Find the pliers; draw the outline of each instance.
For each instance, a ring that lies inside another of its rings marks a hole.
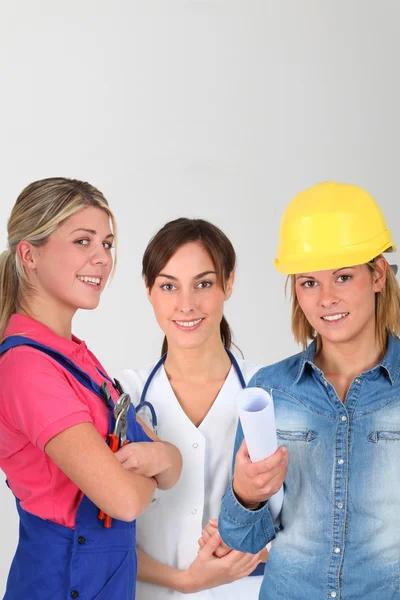
[[[126,433],[128,424],[127,419],[127,415],[131,402],[130,394],[123,393],[118,399],[115,404],[113,412],[115,420],[115,426],[113,432],[108,434],[108,443],[112,452],[115,453],[123,446],[129,443]],[[104,513],[104,511],[99,510],[98,518],[104,521],[104,528],[111,528],[112,518]]]

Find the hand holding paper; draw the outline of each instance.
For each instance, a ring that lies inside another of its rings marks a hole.
[[[247,476],[260,477],[267,487],[276,485],[278,480],[281,484],[286,473],[285,465],[281,465],[285,455],[282,448],[282,457],[278,452],[274,460],[264,461],[275,453],[278,447],[276,433],[274,409],[272,398],[266,391],[260,388],[246,388],[239,392],[237,399],[240,419],[250,458],[253,463],[259,463],[248,470]],[[276,521],[280,513],[283,501],[283,489],[280,485],[280,490],[269,498],[269,507],[273,520]],[[235,480],[237,474],[235,466]]]

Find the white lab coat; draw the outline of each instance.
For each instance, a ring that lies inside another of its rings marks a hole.
[[[152,403],[157,413],[159,437],[176,445],[181,451],[183,458],[183,467],[180,480],[173,489],[166,491],[157,490],[155,499],[146,511],[137,521],[137,544],[146,553],[161,562],[182,570],[186,569],[197,556],[198,542],[202,529],[210,519],[218,516],[222,497],[230,481],[234,442],[238,418],[235,397],[242,387],[233,365],[225,382],[210,410],[198,429],[188,418],[180,406],[162,365],[152,381],[145,399]],[[262,580],[262,576],[246,577],[233,583],[193,594],[185,594],[162,587],[137,582],[136,600],[190,599],[203,600],[227,599],[232,600],[257,600]],[[125,391],[131,394],[133,402],[137,405],[145,383],[154,365],[141,370],[125,370],[120,378]],[[238,360],[246,383],[260,367],[247,361]],[[142,410],[139,416],[151,427],[147,411]]]

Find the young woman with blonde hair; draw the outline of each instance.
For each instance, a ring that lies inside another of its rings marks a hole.
[[[52,178],[34,182],[24,189],[16,201],[8,223],[8,248],[0,257],[0,375],[0,465],[15,496],[20,519],[20,537],[9,575],[5,600],[86,598],[91,599],[115,598],[130,600],[134,598],[136,573],[135,520],[149,505],[157,486],[163,489],[173,486],[180,474],[181,456],[174,446],[159,442],[157,437],[137,420],[126,396],[123,404],[114,405],[120,397],[120,387],[109,378],[96,358],[71,331],[72,318],[78,309],[95,309],[113,266],[112,249],[116,233],[114,217],[103,195],[88,183],[62,178]],[[124,467],[105,442],[127,422],[127,440],[142,451],[142,468],[133,472]]]
[[[400,597],[399,577],[400,567],[400,487],[398,473],[400,453],[400,290],[394,271],[382,253],[396,249],[379,206],[367,192],[353,184],[321,183],[295,197],[287,207],[281,224],[278,254],[275,264],[279,272],[289,275],[293,297],[292,325],[295,339],[305,347],[303,352],[259,371],[248,384],[272,392],[281,447],[271,458],[252,464],[239,428],[234,478],[224,497],[219,522],[220,533],[225,543],[241,551],[256,552],[275,537],[260,593],[260,600],[308,600],[335,599],[392,600]],[[284,479],[284,500],[279,527],[275,528],[268,509],[268,500],[282,485]]]

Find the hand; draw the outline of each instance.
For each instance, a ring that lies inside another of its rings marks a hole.
[[[127,444],[118,450],[114,455],[120,463],[126,470],[134,472],[147,477],[155,477],[171,467],[171,462],[170,455],[166,446],[163,442],[137,442]]]
[[[205,547],[206,543],[217,530],[218,519],[212,519],[206,526],[202,531],[202,537],[198,540],[199,546],[199,550]],[[220,544],[214,552],[214,556],[221,558],[233,550],[229,547],[221,540]],[[266,547],[260,551],[260,562],[264,563],[268,561],[269,553],[268,548]]]
[[[259,553],[255,555],[243,553],[232,550],[225,556],[220,559],[213,555],[221,543],[221,539],[218,533],[214,533],[199,552],[197,557],[191,564],[184,574],[185,578],[184,591],[192,593],[230,583],[244,577],[248,576],[257,566],[260,562],[260,557]]]
[[[249,456],[245,439],[237,452],[234,471],[233,489],[240,502],[247,508],[257,508],[259,504],[266,501],[272,496],[279,491],[287,474],[288,462],[288,451],[286,447],[281,447],[267,459],[252,463]]]
[[[218,532],[218,519],[211,519],[202,531],[201,536],[198,541],[199,545],[199,551],[205,547],[207,543],[214,534]],[[229,547],[221,540],[220,544],[214,552],[214,556],[221,558],[233,550]]]

